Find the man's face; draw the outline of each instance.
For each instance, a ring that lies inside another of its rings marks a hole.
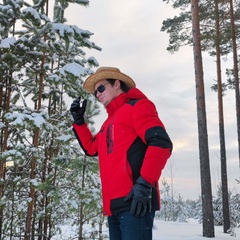
[[[120,83],[117,79],[115,82],[113,86],[106,80],[101,80],[95,84],[95,95],[101,103],[105,106],[107,106],[112,100],[118,96],[120,92],[119,93],[120,87]]]

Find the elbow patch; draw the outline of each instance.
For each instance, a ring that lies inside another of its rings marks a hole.
[[[147,130],[145,134],[145,139],[148,145],[151,146],[157,146],[163,148],[168,148],[172,150],[173,146],[173,145],[167,133],[163,127],[157,126],[155,127],[153,127]]]

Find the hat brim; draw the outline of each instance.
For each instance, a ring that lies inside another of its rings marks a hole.
[[[85,81],[83,85],[83,88],[88,92],[92,94],[94,93],[95,89],[95,84],[100,81],[102,80],[109,79],[114,79],[123,81],[128,87],[130,89],[135,87],[135,83],[132,78],[121,72],[117,69],[119,71],[108,69],[107,69],[104,71],[97,72],[88,77]]]

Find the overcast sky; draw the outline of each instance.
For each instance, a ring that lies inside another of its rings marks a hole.
[[[101,52],[94,50],[87,53],[96,58],[101,66],[112,66],[117,67],[123,72],[134,79],[138,88],[144,92],[156,105],[159,115],[165,126],[174,144],[174,148],[172,156],[164,170],[162,176],[166,178],[170,184],[170,171],[172,165],[173,181],[173,190],[176,195],[180,194],[185,198],[195,199],[201,194],[200,179],[200,169],[198,145],[195,81],[194,74],[193,52],[191,47],[185,47],[175,54],[170,54],[166,49],[168,45],[168,34],[160,31],[164,19],[173,17],[176,13],[171,6],[159,0],[100,0],[90,0],[90,6],[86,8],[72,4],[66,15],[69,24],[74,24],[83,29],[88,30],[95,34],[89,39],[102,48]],[[204,54],[203,58],[208,130],[210,159],[213,195],[216,195],[216,187],[221,181],[219,140],[217,94],[209,89],[216,81],[216,67],[213,59]],[[235,103],[233,90],[229,90],[224,98],[226,147],[227,153],[229,187],[231,191],[240,192],[240,187],[235,181],[240,175],[238,156]],[[104,108],[102,113],[96,120],[96,127],[98,130],[106,116]],[[226,64],[232,66],[232,55]],[[225,67],[222,71],[225,80]]]

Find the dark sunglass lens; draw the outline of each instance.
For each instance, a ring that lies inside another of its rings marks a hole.
[[[101,86],[97,86],[99,87],[95,90],[94,95],[96,98],[97,96],[97,92],[101,93],[105,91],[105,86],[103,85],[99,85]]]
[[[104,85],[101,85],[96,89],[101,93],[105,91],[105,86]]]

